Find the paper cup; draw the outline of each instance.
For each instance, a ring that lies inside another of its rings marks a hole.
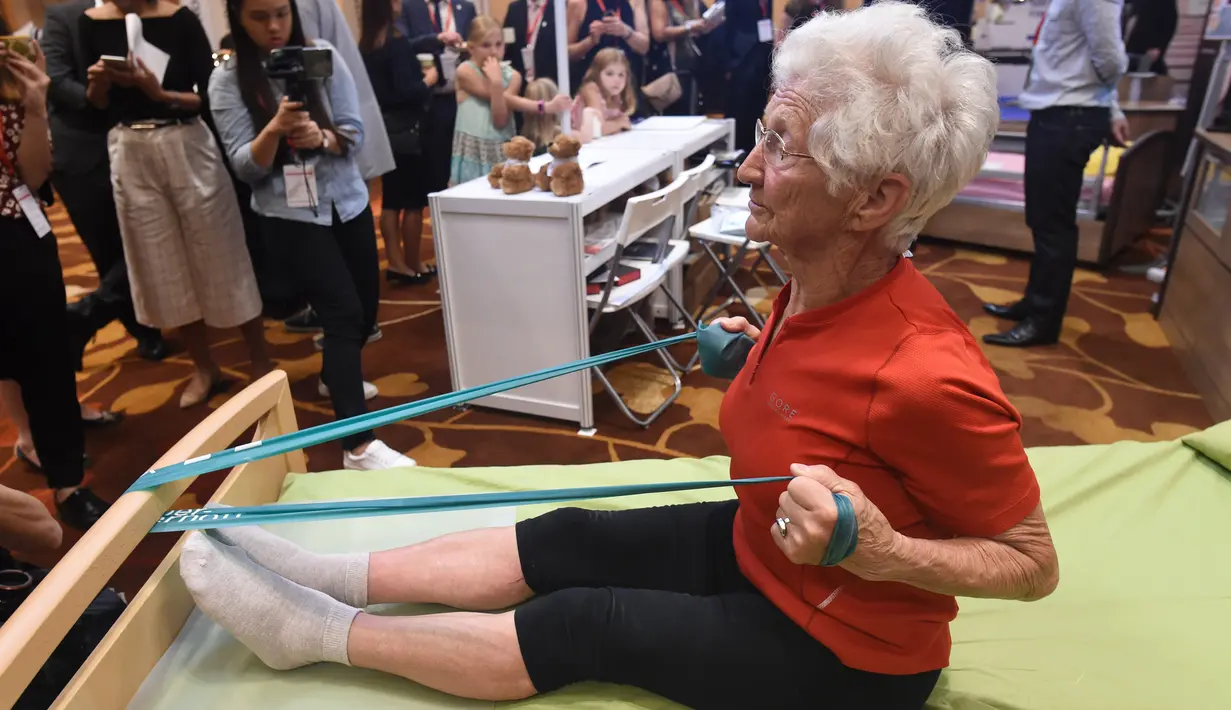
[[[431,68],[435,66],[434,55],[427,53],[421,53],[416,55],[417,58],[422,68],[425,69]]]

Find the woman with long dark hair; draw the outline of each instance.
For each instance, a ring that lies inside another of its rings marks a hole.
[[[411,40],[396,28],[394,18],[401,14],[402,0],[363,0],[362,33],[358,45],[383,116],[394,154],[395,169],[381,177],[381,206],[380,229],[384,240],[389,267],[385,275],[390,282],[415,284],[427,282],[434,275],[435,267],[424,266],[420,252],[424,209],[427,205],[428,182],[423,163],[422,128],[432,96],[430,88],[437,84],[438,76],[434,63],[424,68],[417,59]]]
[[[375,386],[362,380],[361,350],[376,321],[379,296],[379,266],[369,194],[354,156],[364,137],[355,83],[347,66],[327,42],[306,38],[293,0],[227,0],[227,11],[235,49],[231,59],[216,70],[208,83],[211,110],[236,176],[252,186],[252,208],[262,219],[263,231],[272,253],[281,260],[319,318],[323,329],[323,361],[319,393],[331,398],[337,418],[349,418],[366,412],[365,401],[379,394]],[[381,469],[415,464],[365,431],[343,438],[343,464],[347,469]],[[270,77],[265,66],[275,49],[293,64],[312,52],[329,52],[333,74],[325,79],[289,79]],[[287,93],[302,94],[302,101],[291,101]]]
[[[41,50],[31,41],[33,60],[10,47],[0,47],[0,379],[11,379],[20,387],[34,444],[41,457],[41,468],[49,483],[61,520],[73,527],[86,529],[106,511],[108,504],[83,485],[84,429],[77,395],[65,290],[57,246],[39,196],[50,196],[47,182],[52,166],[46,95],[49,83]],[[6,20],[0,15],[0,34],[9,34]]]

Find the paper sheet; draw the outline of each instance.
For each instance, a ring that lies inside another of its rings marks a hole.
[[[705,116],[652,116],[633,126],[632,130],[672,130],[683,131],[695,129],[708,120]]]
[[[132,13],[125,15],[126,34],[128,41],[129,51],[135,59],[139,59],[145,65],[146,69],[155,75],[161,85],[169,62],[169,55],[157,47],[144,41],[142,21],[140,17]]]

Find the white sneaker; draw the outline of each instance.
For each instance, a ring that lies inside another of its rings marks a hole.
[[[416,461],[392,449],[379,440],[373,440],[367,446],[362,455],[356,455],[349,452],[344,452],[344,470],[381,470],[404,467],[412,467],[416,465]]]
[[[1160,285],[1165,279],[1167,270],[1167,266],[1155,266],[1149,268],[1146,273],[1147,280]]]
[[[379,393],[378,388],[372,383],[365,381],[363,383],[364,397],[365,401],[374,399]],[[318,392],[321,397],[330,397],[330,391],[322,380],[318,385]]]

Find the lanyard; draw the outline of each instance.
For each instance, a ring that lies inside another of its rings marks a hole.
[[[596,0],[602,11],[605,17],[607,13],[607,8],[606,3],[602,0]]]
[[[762,19],[769,17],[767,0],[760,0],[759,4],[761,12]]]
[[[452,7],[450,2],[443,2],[446,10],[446,18],[443,24],[440,20],[439,11],[442,3],[438,2],[428,6],[434,11],[431,12],[433,25],[439,32],[456,31],[449,29],[453,22],[453,16]]]
[[[679,1],[680,0],[671,0],[671,3],[679,13],[682,17],[688,17],[688,15]]]
[[[1042,28],[1046,18],[1046,13],[1041,17],[1033,38],[1032,46],[1037,46],[1041,33]]]
[[[527,27],[527,46],[532,47],[536,46],[538,32],[541,28],[543,19],[548,5],[548,0],[543,0],[536,17]]]

